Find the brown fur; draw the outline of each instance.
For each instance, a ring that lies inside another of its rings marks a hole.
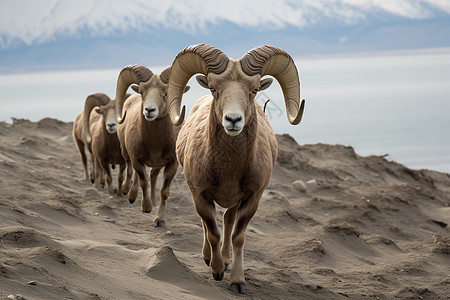
[[[107,114],[113,114],[116,120],[115,100],[111,100],[106,106],[102,106],[99,110],[101,111],[101,118],[98,119],[90,124],[92,139],[91,146],[92,144],[92,151],[95,159],[94,163],[95,177],[95,182],[97,186],[101,185],[104,186],[104,175],[105,173],[108,186],[108,190],[110,194],[114,194],[114,190],[112,184],[112,179],[110,165],[119,165],[119,172],[117,180],[118,186],[116,193],[117,197],[122,198],[122,191],[123,175],[126,167],[126,163],[121,153],[121,149],[117,134],[117,132],[113,133],[109,133],[106,128],[105,120],[104,119]]]
[[[247,226],[257,209],[264,190],[268,184],[278,150],[276,139],[269,123],[263,112],[254,99],[257,92],[268,88],[273,80],[269,78],[261,80],[263,75],[272,75],[278,80],[283,91],[288,119],[291,124],[298,124],[301,120],[304,104],[299,105],[300,87],[297,69],[291,57],[281,49],[270,46],[260,46],[250,51],[239,60],[228,59],[227,64],[223,63],[228,57],[213,46],[201,44],[187,47],[178,54],[171,67],[168,92],[171,121],[175,124],[179,124],[183,121],[185,108],[181,109],[182,89],[193,74],[202,73],[196,77],[199,84],[211,91],[212,96],[200,98],[194,106],[180,133],[177,143],[177,158],[184,168],[184,174],[192,194],[196,211],[202,219],[204,232],[203,257],[212,270],[214,279],[222,280],[224,271],[230,260],[230,239],[233,246],[233,263],[230,278],[230,289],[239,293],[245,293],[245,281],[243,269],[243,247]],[[226,209],[223,218],[223,233],[224,237],[221,250],[219,249],[220,235],[215,218],[215,202]],[[215,65],[223,66],[220,72],[213,72],[208,68]]]
[[[130,204],[134,202],[138,193],[138,184],[139,182],[143,193],[142,206],[142,211],[146,213],[150,213],[152,209],[152,205],[156,205],[155,196],[156,180],[161,169],[164,168],[164,182],[161,191],[161,196],[159,208],[154,221],[154,226],[162,226],[165,221],[165,207],[166,201],[169,195],[170,184],[176,173],[178,166],[175,151],[175,144],[179,129],[174,126],[170,120],[167,113],[167,105],[165,98],[167,87],[160,79],[158,75],[153,75],[148,81],[139,83],[139,93],[130,97],[124,104],[124,113],[125,117],[123,123],[118,125],[118,135],[121,146],[123,156],[127,162],[127,176],[123,189],[126,193],[130,188],[131,179],[133,168],[135,172],[133,183],[129,195]],[[153,96],[159,104],[159,115],[155,120],[151,121],[146,120],[143,114],[144,99],[147,99],[147,93],[153,88]],[[150,177],[150,184],[151,192],[149,198],[148,180],[145,168],[147,166],[151,168]],[[154,93],[156,89],[159,93]]]
[[[94,158],[92,152],[91,143],[87,143],[85,136],[86,136],[86,131],[83,125],[83,111],[76,116],[73,127],[72,135],[75,143],[80,153],[81,161],[83,166],[84,174],[84,181],[89,181],[89,178],[93,184],[94,182],[94,170],[89,174],[86,152],[86,148],[90,154],[91,164],[92,162],[92,169],[94,166]],[[90,116],[90,123],[94,122],[102,116],[94,111]]]
[[[219,115],[221,110],[219,106],[220,101],[210,96],[205,96],[196,102],[179,135],[177,142],[177,156],[180,163],[184,168],[184,174],[188,185],[192,193],[195,207],[203,222],[205,234],[203,248],[203,256],[206,262],[210,261],[214,277],[219,281],[226,266],[230,263],[230,241],[233,245],[233,264],[230,279],[230,285],[239,285],[245,283],[242,259],[242,254],[246,228],[256,211],[263,192],[269,182],[272,169],[277,156],[278,146],[272,129],[260,106],[252,99],[245,99],[249,104],[246,109],[246,125],[240,134],[236,136],[230,136],[225,132]],[[227,209],[224,215],[223,242],[221,250],[219,251],[220,234],[215,220],[214,207],[214,202]]]
[[[104,176],[106,173],[109,193],[113,194],[112,180],[110,168],[110,164],[114,165],[119,164],[120,168],[118,178],[118,185],[117,196],[121,197],[122,193],[121,188],[123,180],[123,172],[125,168],[125,162],[122,156],[119,142],[117,137],[117,133],[109,133],[106,128],[104,116],[110,113],[115,115],[115,100],[110,100],[108,104],[100,106],[91,111],[89,122],[90,132],[92,136],[91,142],[87,144],[86,137],[86,130],[83,125],[83,111],[78,114],[75,120],[73,128],[73,137],[80,153],[81,158],[84,170],[84,180],[87,181],[89,177],[92,183],[95,183],[97,187],[102,187],[106,184]],[[85,150],[86,147],[91,155],[92,169],[90,176],[88,174],[87,160]]]

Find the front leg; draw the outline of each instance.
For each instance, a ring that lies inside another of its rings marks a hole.
[[[245,292],[245,280],[243,268],[243,250],[247,226],[257,210],[263,191],[251,195],[244,201],[240,205],[237,212],[236,222],[234,228],[232,236],[233,256],[231,273],[230,276],[230,288],[233,292],[244,294]]]
[[[175,159],[175,161],[166,165],[164,169],[164,180],[163,185],[161,189],[161,193],[160,202],[157,214],[154,221],[154,227],[164,226],[166,217],[165,214],[166,201],[169,196],[170,192],[170,186],[172,181],[176,174],[178,168],[178,164]]]
[[[202,219],[202,226],[204,235],[203,236],[203,241],[202,252],[203,258],[208,267],[210,266],[211,258],[211,248],[210,244],[208,240],[208,231],[205,224]]]
[[[237,210],[238,210],[238,206],[235,206],[235,207],[227,209],[224,214],[223,217],[223,240],[221,252],[224,259],[225,267],[225,271],[230,263],[231,236],[232,230],[235,222]]]
[[[149,195],[148,180],[145,169],[145,165],[144,165],[137,161],[133,161],[133,167],[139,178],[139,182],[141,187],[143,197],[142,198],[142,212],[146,213],[150,213],[152,209],[152,206]]]
[[[153,206],[156,206],[156,199],[155,201],[156,195],[156,188],[157,178],[160,172],[161,168],[152,168],[150,172],[150,194],[151,202]]]
[[[210,265],[214,279],[218,281],[222,280],[224,275],[224,263],[220,249],[220,232],[217,226],[215,218],[215,205],[213,201],[205,198],[202,193],[197,193],[193,195],[195,207],[197,212],[202,219],[204,225],[204,229],[206,238],[204,241],[203,251],[205,262],[209,261],[208,260],[208,256],[205,252],[209,247],[204,243],[208,242],[209,244],[211,256]]]

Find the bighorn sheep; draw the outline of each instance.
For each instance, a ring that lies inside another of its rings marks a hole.
[[[127,162],[127,176],[123,189],[126,193],[130,187],[130,182],[133,168],[135,172],[134,179],[129,195],[129,202],[134,203],[138,193],[138,178],[143,193],[142,208],[143,213],[151,213],[152,205],[156,205],[155,196],[156,181],[160,171],[164,166],[164,182],[161,191],[160,204],[154,222],[154,227],[163,226],[165,222],[165,204],[169,194],[170,184],[177,171],[178,165],[175,152],[176,139],[179,131],[172,123],[168,116],[166,94],[167,96],[167,86],[170,67],[162,71],[160,75],[154,75],[147,67],[139,65],[129,65],[122,69],[118,78],[116,92],[116,105],[117,115],[119,119],[118,134],[122,150],[122,154]],[[139,85],[132,88],[139,93],[132,96],[124,103],[123,98],[128,87],[133,83]],[[151,202],[149,197],[148,180],[146,175],[145,166],[152,167],[150,174]],[[186,86],[184,93],[190,88]]]
[[[82,111],[76,116],[73,127],[73,138],[78,149],[80,153],[82,163],[84,171],[84,180],[87,181],[90,179],[93,184],[94,182],[94,172],[93,170],[89,176],[87,160],[85,149],[86,151],[86,147],[91,155],[92,167],[94,169],[94,158],[92,154],[91,141],[90,139],[89,143],[86,139],[86,129],[89,128],[89,123],[93,123],[99,119],[100,119],[101,115],[97,113],[87,114],[86,116],[85,111],[89,110],[89,113],[94,107],[98,106],[105,105],[109,102],[109,98],[99,97],[95,97],[96,94],[92,94],[87,97],[85,101],[84,110]]]
[[[118,184],[116,195],[120,198],[122,197],[122,191],[123,175],[126,165],[126,163],[121,153],[121,149],[117,134],[116,100],[110,100],[108,104],[99,107],[95,109],[96,113],[100,114],[102,117],[87,127],[86,134],[86,140],[88,141],[92,140],[91,145],[94,158],[95,182],[97,186],[104,185],[104,174],[105,172],[108,185],[108,190],[110,194],[114,194],[111,175],[110,164],[114,166],[117,164],[119,165]],[[95,96],[110,99],[106,94],[99,93]],[[85,111],[85,115],[89,114],[89,111]],[[131,95],[127,94],[125,99]]]
[[[289,123],[296,125],[301,121],[304,107],[304,100],[300,103],[300,83],[296,67],[290,55],[279,48],[268,46],[261,46],[251,50],[238,60],[229,59],[223,52],[212,46],[202,44],[189,46],[180,52],[174,60],[169,78],[168,96],[169,114],[173,123],[179,126],[184,120],[185,106],[180,113],[182,93],[187,82],[195,73],[203,73],[195,77],[200,85],[211,90],[212,95],[202,97],[194,105],[179,134],[176,147],[178,161],[184,168],[184,175],[193,197],[195,208],[203,223],[204,237],[202,254],[206,263],[211,266],[213,277],[217,280],[222,280],[225,270],[230,262],[230,237],[232,241],[233,255],[229,285],[233,292],[245,293],[245,281],[243,267],[243,248],[247,226],[256,211],[264,190],[269,182],[273,166],[277,158],[278,144],[268,120],[254,98],[258,91],[268,88],[272,82],[271,78],[260,80],[265,75],[271,75],[277,79],[283,91]],[[215,203],[226,209],[223,218],[223,245],[219,250],[220,235],[215,218]]]
[[[120,168],[118,176],[118,185],[117,196],[121,198],[122,192],[123,173],[126,165],[121,153],[119,141],[116,134],[117,128],[117,122],[115,106],[116,101],[110,99],[105,93],[95,93],[88,96],[85,102],[84,110],[78,115],[74,124],[74,137],[82,158],[83,167],[85,168],[85,179],[87,179],[86,156],[84,152],[84,145],[87,145],[90,152],[93,163],[93,170],[91,180],[98,187],[104,184],[104,174],[106,174],[109,193],[113,195],[112,178],[109,164],[115,165],[119,164]],[[130,96],[127,93],[126,97]],[[94,112],[91,111],[96,108]]]

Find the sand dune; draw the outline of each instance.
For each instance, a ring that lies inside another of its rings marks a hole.
[[[153,228],[152,223],[155,212],[144,214],[140,212],[140,198],[132,205],[125,199],[117,199],[83,181],[81,163],[71,136],[72,124],[50,119],[38,121],[14,120],[13,124],[0,123],[0,298],[5,299],[319,299],[450,299],[450,175],[428,170],[412,170],[382,157],[360,157],[351,147],[321,144],[300,146],[288,135],[278,135],[280,153],[269,185],[261,201],[259,209],[249,226],[244,253],[244,261],[247,284],[245,296],[238,296],[228,290],[228,270],[223,281],[216,283],[201,256],[202,228],[180,169],[173,183],[167,206],[167,222],[164,228]],[[220,215],[224,209],[218,209],[218,220],[221,225]]]

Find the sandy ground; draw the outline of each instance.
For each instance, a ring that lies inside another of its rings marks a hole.
[[[156,209],[149,214],[140,213],[140,196],[132,206],[127,200],[110,197],[105,190],[97,190],[89,183],[83,182],[81,163],[71,135],[72,124],[50,119],[38,121],[14,120],[13,124],[0,123],[0,299],[124,299],[450,299],[450,175],[429,170],[413,170],[382,157],[360,157],[350,147],[320,144],[300,146],[288,135],[278,136],[280,152],[271,180],[247,233],[244,255],[247,294],[241,297],[228,290],[229,270],[221,282],[216,282],[201,256],[202,228],[180,169],[173,183],[167,207],[167,222],[164,228],[151,227]],[[223,210],[219,208],[217,217],[219,221]]]

